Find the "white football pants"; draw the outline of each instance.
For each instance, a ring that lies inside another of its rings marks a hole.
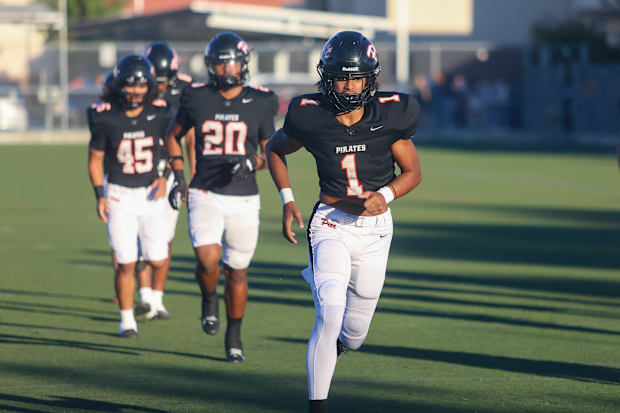
[[[310,252],[308,268],[302,271],[302,275],[311,286],[316,310],[315,325],[307,346],[307,370],[309,399],[318,400],[327,398],[337,358],[336,342],[339,338],[349,349],[356,350],[361,346],[366,337],[384,282],[388,256],[393,232],[393,224],[390,210],[380,215],[369,217],[348,214],[322,203],[318,203],[312,216],[307,230]]]

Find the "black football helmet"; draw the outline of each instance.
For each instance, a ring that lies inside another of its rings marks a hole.
[[[152,42],[145,50],[144,55],[151,63],[154,67],[155,71],[155,81],[160,83],[173,81],[176,77],[179,67],[179,59],[175,50],[166,42]]]
[[[341,31],[327,41],[322,51],[320,61],[316,67],[321,79],[319,83],[322,94],[326,97],[337,113],[346,113],[364,106],[373,98],[377,90],[377,84],[376,79],[381,69],[376,50],[373,44],[359,32],[351,31]],[[336,93],[334,89],[334,81],[338,79],[348,79],[366,77],[366,85],[360,94],[350,94]]]
[[[114,82],[115,80],[113,71],[109,71],[105,76],[104,81],[102,87],[102,92],[100,98],[102,101],[109,102],[113,100],[114,92]]]
[[[246,43],[241,37],[234,33],[228,32],[223,32],[215,36],[208,44],[205,51],[205,62],[209,77],[209,83],[219,89],[229,89],[236,86],[243,85],[249,80],[249,71],[248,67],[249,59],[249,49]],[[230,75],[218,76],[215,69],[216,65],[224,63],[232,63],[241,62],[241,72]]]
[[[153,65],[143,56],[132,54],[122,58],[114,69],[114,88],[121,99],[121,103],[125,109],[134,109],[142,106],[152,97],[155,90],[155,80],[154,82],[155,73]],[[133,86],[135,85],[146,85],[148,88],[145,94],[128,93],[124,89],[125,86]]]

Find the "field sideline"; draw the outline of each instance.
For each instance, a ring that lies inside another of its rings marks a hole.
[[[407,197],[391,203],[395,232],[384,291],[367,340],[361,350],[344,356],[338,363],[330,394],[330,412],[479,412],[619,412],[620,400],[620,177],[616,156],[434,149],[419,147],[424,179],[420,187]],[[86,169],[87,145],[41,146],[5,145],[1,149],[0,250],[0,411],[23,412],[99,411],[114,412],[306,412],[305,347],[314,319],[311,295],[299,272],[306,262],[305,232],[297,230],[298,246],[289,245],[280,234],[281,203],[267,171],[259,172],[262,200],[260,241],[250,273],[250,295],[243,331],[247,362],[238,366],[224,362],[224,335],[206,336],[199,326],[200,295],[193,277],[194,258],[187,235],[186,212],[179,219],[172,267],[164,299],[173,319],[139,324],[139,340],[117,338],[118,308],[113,302],[113,277],[104,225],[95,216],[95,204]],[[314,165],[308,152],[299,152],[289,159],[295,196],[306,220],[319,192]]]

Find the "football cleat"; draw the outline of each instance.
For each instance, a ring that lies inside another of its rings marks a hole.
[[[157,310],[156,317],[158,319],[170,319],[171,317],[170,313],[164,308]]]
[[[127,329],[119,332],[119,336],[122,338],[138,338],[138,334],[137,330],[133,329]]]
[[[337,354],[337,360],[339,359],[342,354],[344,354],[348,353],[348,351],[345,345],[338,339],[337,340],[336,346]]]
[[[134,312],[134,316],[137,317],[143,317],[151,311],[151,308],[149,303],[140,303],[135,307]]]
[[[201,322],[203,331],[207,334],[210,335],[216,335],[219,330],[219,320],[214,316],[209,316],[202,318]]]
[[[245,361],[245,357],[243,353],[242,349],[234,348],[228,348],[226,354],[227,352],[227,359],[229,362],[236,363],[240,363]]]

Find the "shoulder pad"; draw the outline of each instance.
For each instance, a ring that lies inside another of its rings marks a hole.
[[[184,73],[177,73],[176,77],[180,80],[187,83],[192,83],[193,80],[191,76]]]
[[[386,96],[381,96],[377,98],[377,101],[382,104],[389,102],[401,102],[401,95],[397,93],[394,93],[394,94]]]
[[[270,93],[271,91],[270,89],[262,86],[249,86],[252,88],[259,91],[266,93]]]
[[[158,98],[154,100],[153,99],[152,105],[158,107],[167,107],[167,103],[164,99]]]
[[[99,102],[95,103],[91,103],[90,108],[99,113],[112,110],[111,104],[108,102]]]
[[[320,106],[320,104],[317,100],[308,98],[301,98],[299,102],[299,106],[304,106],[309,105]]]

